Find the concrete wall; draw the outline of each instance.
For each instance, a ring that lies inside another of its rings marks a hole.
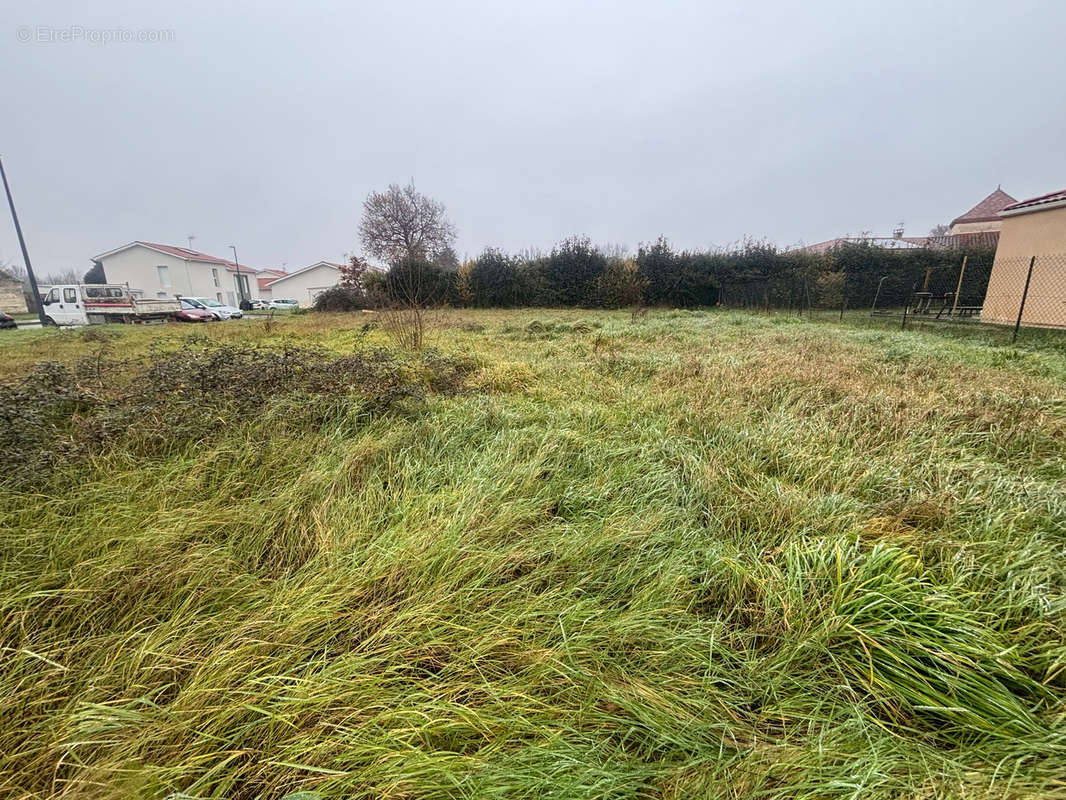
[[[178,295],[214,298],[235,306],[239,298],[237,294],[236,273],[228,269],[224,265],[188,260],[141,246],[135,246],[102,259],[107,283],[127,284],[147,297],[171,297]],[[249,299],[257,299],[259,295],[254,275],[247,273]],[[160,266],[166,266],[169,286],[160,279]]]
[[[325,265],[320,265],[310,269],[293,275],[273,284],[270,288],[271,295],[275,299],[292,299],[297,301],[301,307],[310,307],[318,293],[337,285],[341,278],[341,271],[337,268]]]
[[[28,311],[21,285],[17,280],[6,280],[0,279],[0,310],[10,314],[22,314]]]
[[[1035,255],[1033,273],[1021,324],[1048,327],[1066,327],[1066,206],[1004,218],[981,317],[982,321],[1014,325],[1017,317],[1030,260]]]
[[[998,220],[988,221],[959,223],[952,225],[949,231],[950,236],[965,233],[993,232],[1002,230],[1002,221]]]

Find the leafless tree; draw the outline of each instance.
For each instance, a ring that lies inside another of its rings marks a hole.
[[[4,260],[0,260],[0,272],[8,275],[23,284],[28,285],[28,275],[24,267],[16,262]]]
[[[373,192],[365,199],[359,233],[362,243],[367,253],[390,264],[403,258],[431,260],[440,254],[449,251],[456,236],[455,228],[448,218],[443,204],[419,192],[412,182],[404,187],[392,183],[384,192]]]
[[[348,263],[341,268],[341,276],[339,284],[346,288],[356,288],[360,290],[364,290],[364,277],[371,268],[371,266],[365,259],[358,255],[350,255]]]
[[[929,232],[929,236],[935,237],[948,235],[950,230],[950,226],[946,224],[937,224]]]
[[[66,284],[76,284],[81,283],[81,278],[76,270],[69,268],[46,274],[41,282],[47,285]]]
[[[630,251],[627,245],[618,243],[609,243],[601,245],[597,248],[603,255],[609,259],[624,260],[629,257]]]

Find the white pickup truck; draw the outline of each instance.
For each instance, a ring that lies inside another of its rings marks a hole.
[[[135,297],[127,287],[119,285],[72,285],[54,285],[42,299],[46,323],[58,326],[73,326],[116,322],[121,323],[161,323],[171,318],[173,314],[181,310],[180,302],[175,299],[147,299]]]

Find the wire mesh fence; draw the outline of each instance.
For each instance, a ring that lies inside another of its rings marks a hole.
[[[951,276],[926,274],[915,286],[900,316],[900,326],[935,324],[976,324],[985,332],[1014,342],[1023,336],[1032,339],[1060,339],[1066,344],[1066,336],[1045,333],[1049,331],[1066,331],[1066,254],[1002,256],[996,258],[987,276],[981,276],[977,287],[967,281],[965,263],[961,264],[954,289],[946,279]],[[976,291],[982,284],[984,291]]]
[[[942,257],[925,264],[912,260],[878,274],[860,264],[856,270],[792,276],[787,280],[764,278],[733,282],[723,287],[723,305],[735,309],[777,315],[791,315],[827,321],[864,318],[873,323],[905,329],[940,328],[974,332],[998,341],[1046,341],[1066,345],[1066,253],[993,257],[992,252],[964,254],[946,262]]]
[[[1022,329],[1035,328],[1066,330],[1066,253],[1004,258],[997,259],[981,314],[981,321],[992,324],[1011,326],[1014,336]]]

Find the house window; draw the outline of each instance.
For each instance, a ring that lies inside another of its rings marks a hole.
[[[211,268],[213,283],[215,287],[220,287],[220,282],[218,270],[217,268]]]
[[[168,266],[160,265],[156,267],[160,284],[164,287],[170,287],[171,285]]]
[[[221,292],[217,292],[216,294],[216,298],[218,302],[222,303],[223,301],[223,296]]]

